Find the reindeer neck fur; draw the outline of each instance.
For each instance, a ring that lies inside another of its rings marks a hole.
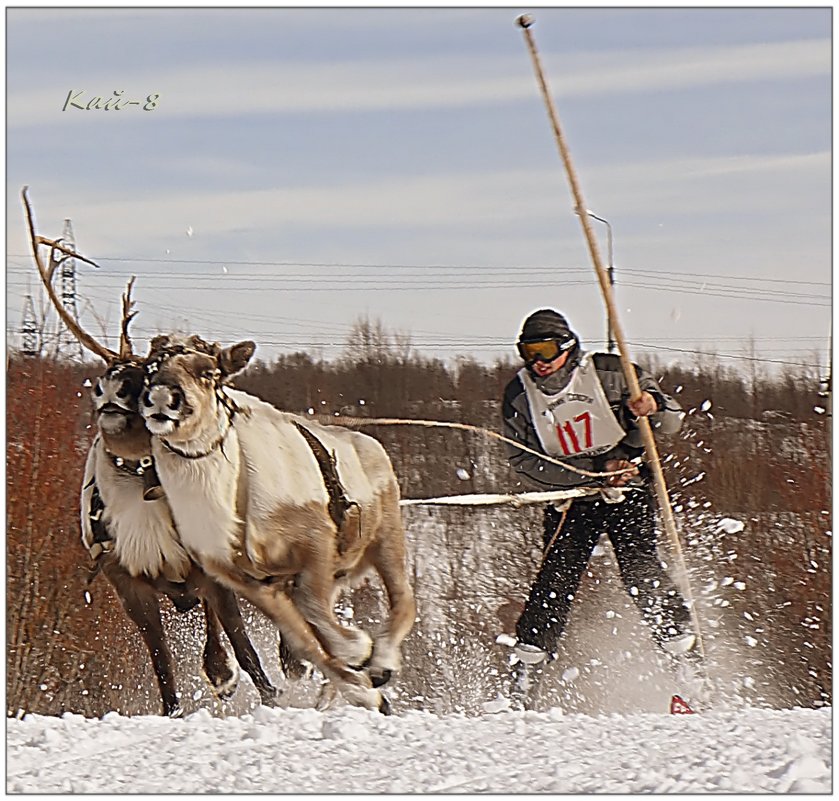
[[[223,415],[224,446],[210,447],[218,435],[214,429],[208,436],[176,446],[188,453],[204,454],[199,458],[181,455],[158,437],[152,438],[152,451],[158,473],[184,546],[200,563],[206,558],[228,561],[242,540],[243,522],[237,513],[242,467],[238,437],[229,420]]]
[[[224,450],[225,442],[232,427],[235,416],[239,410],[235,403],[225,392],[223,387],[217,387],[215,393],[215,408],[212,423],[207,426],[193,439],[173,444],[165,436],[159,438],[164,447],[177,456],[187,459],[202,459],[212,454],[217,450]]]
[[[114,542],[114,552],[120,564],[133,576],[146,575],[152,578],[162,576],[175,581],[183,581],[190,570],[190,561],[180,541],[168,504],[164,501],[146,501],[143,497],[143,479],[118,467],[101,436],[94,444],[82,495],[82,531],[90,527],[85,518],[89,508],[89,498],[94,482],[105,506],[104,517],[108,531]]]
[[[100,428],[99,435],[107,452],[114,456],[124,460],[138,461],[151,455],[151,437],[140,414],[127,417],[127,428],[119,434],[108,434]]]

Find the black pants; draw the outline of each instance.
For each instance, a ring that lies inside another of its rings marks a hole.
[[[565,628],[572,603],[593,550],[601,534],[605,531],[611,540],[624,586],[652,631],[653,637],[658,643],[690,630],[690,613],[683,597],[669,577],[656,552],[655,510],[650,495],[645,491],[626,492],[625,501],[610,505],[601,499],[573,501],[566,514],[549,505],[544,513],[544,543],[547,550],[516,629],[517,639],[521,642],[538,646],[549,653],[553,652]]]

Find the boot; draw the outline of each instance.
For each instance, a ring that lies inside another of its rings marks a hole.
[[[514,664],[511,669],[510,708],[513,711],[523,711],[529,708],[529,697],[533,682],[530,674],[534,669],[519,661]]]
[[[537,676],[541,673],[543,664],[548,658],[548,654],[537,646],[524,643],[517,643],[514,650],[514,657],[515,661],[511,669],[511,679],[510,706],[512,710],[522,711],[530,708],[531,695],[536,683]]]

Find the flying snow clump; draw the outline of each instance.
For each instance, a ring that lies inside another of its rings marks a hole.
[[[741,521],[730,518],[722,518],[717,524],[717,529],[723,531],[728,534],[733,534],[738,533],[744,530],[745,524]]]

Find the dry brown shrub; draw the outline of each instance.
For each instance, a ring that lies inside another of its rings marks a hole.
[[[87,402],[82,387],[83,369],[57,361],[34,358],[10,358],[7,376],[7,715],[29,712],[55,714],[67,711],[98,716],[111,709],[139,711],[126,706],[124,689],[145,685],[143,654],[137,650],[136,637],[128,628],[121,608],[101,577],[88,588],[88,556],[79,539],[79,498],[85,455],[92,435],[86,423]],[[89,592],[93,603],[86,603],[85,593]]]

